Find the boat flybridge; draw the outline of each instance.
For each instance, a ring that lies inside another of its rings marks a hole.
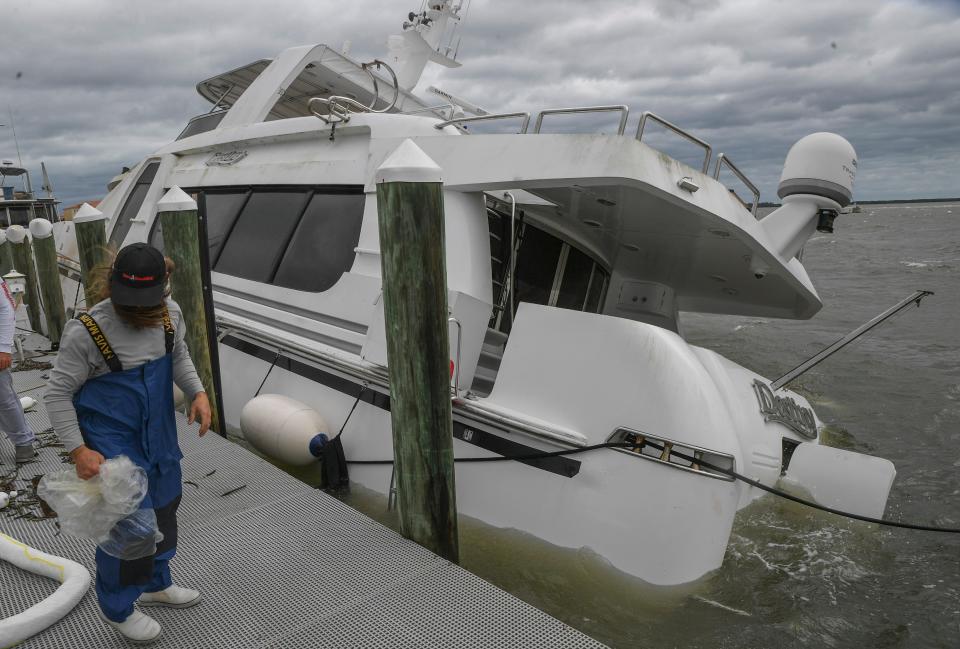
[[[283,438],[264,441],[240,416],[268,396],[283,395],[263,407],[305,403],[338,439],[348,461],[392,458],[376,191],[376,169],[400,147],[419,149],[442,169],[456,457],[521,456],[622,441],[630,447],[513,461],[457,464],[456,477],[458,511],[495,526],[517,528],[559,546],[592,548],[619,569],[658,585],[693,581],[721,565],[736,512],[764,493],[716,469],[732,470],[767,485],[787,482],[829,505],[880,517],[896,471],[889,461],[820,446],[817,419],[805,398],[683,338],[679,313],[696,312],[802,319],[816,315],[822,303],[800,259],[805,241],[850,202],[857,155],[842,137],[824,132],[805,137],[790,150],[779,187],[783,207],[759,220],[759,193],[730,160],[690,133],[649,112],[632,124],[627,106],[603,106],[492,114],[439,90],[441,106],[412,93],[427,62],[458,67],[453,39],[463,3],[434,0],[390,39],[387,60],[362,64],[325,45],[296,47],[198,84],[214,109],[190,121],[181,136],[134,167],[101,203],[111,245],[148,241],[163,247],[156,202],[174,185],[196,196],[207,230],[227,425],[286,462],[309,462],[308,439],[288,430]],[[644,142],[654,123],[702,148],[702,166],[689,167]],[[610,134],[546,133],[549,122],[571,112],[615,118]],[[393,488],[389,465],[353,465],[349,479],[385,495]],[[717,179],[726,167],[744,182],[754,197],[746,203]],[[63,253],[71,256],[70,224],[62,224]]]

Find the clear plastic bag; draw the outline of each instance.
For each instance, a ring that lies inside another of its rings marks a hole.
[[[125,456],[119,456],[102,463],[99,474],[88,480],[81,480],[72,468],[48,474],[38,484],[37,493],[58,515],[62,529],[69,534],[93,540],[106,552],[118,558],[127,560],[145,557],[154,553],[156,545],[164,536],[158,531],[155,515],[152,509],[139,510],[139,506],[147,492],[148,481],[145,471]]]
[[[138,510],[117,522],[111,529],[108,538],[99,544],[100,549],[110,555],[123,560],[131,560],[151,556],[156,552],[157,545],[163,538],[163,534],[158,531],[157,521],[154,510],[147,508]]]

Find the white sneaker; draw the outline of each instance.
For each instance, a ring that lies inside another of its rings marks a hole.
[[[162,627],[156,620],[134,608],[134,611],[122,622],[115,622],[108,619],[100,613],[102,619],[108,624],[114,628],[129,641],[139,644],[148,644],[156,641],[162,632]]]
[[[138,603],[145,606],[160,606],[176,608],[186,608],[194,606],[202,601],[202,596],[200,592],[196,590],[185,588],[176,585],[172,585],[163,590],[151,593],[147,592],[143,593],[138,600]]]

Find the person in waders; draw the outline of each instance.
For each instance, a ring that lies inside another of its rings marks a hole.
[[[185,326],[179,306],[165,296],[167,270],[163,254],[147,244],[133,244],[118,251],[98,304],[66,325],[44,400],[54,429],[75,463],[78,476],[85,480],[97,475],[104,460],[125,455],[148,474],[148,492],[140,507],[155,512],[156,529],[139,524],[114,527],[112,540],[119,536],[122,546],[151,548],[157,529],[163,536],[154,554],[129,561],[106,552],[103,545],[96,549],[96,591],[102,618],[129,640],[140,643],[153,642],[163,631],[158,622],[138,609],[136,604],[185,608],[201,602],[200,592],[173,584],[169,563],[176,553],[177,533],[176,513],[181,497],[180,451],[174,413],[173,383],[191,400],[189,422],[199,421],[199,436],[206,434],[211,418],[210,406],[185,344]]]

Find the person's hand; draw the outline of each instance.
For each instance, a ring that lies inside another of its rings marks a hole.
[[[0,352],[0,371],[10,368],[11,364],[11,354],[7,352]]]
[[[204,436],[210,426],[212,417],[210,405],[206,392],[200,392],[195,395],[192,403],[188,417],[188,423],[193,424],[195,420],[200,423],[199,436]]]
[[[79,478],[83,480],[87,480],[99,474],[100,466],[105,460],[103,455],[83,445],[73,450],[70,455],[76,466],[76,471]]]

